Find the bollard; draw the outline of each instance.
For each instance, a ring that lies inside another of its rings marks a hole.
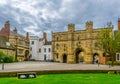
[[[2,70],[4,70],[4,64],[2,64]]]

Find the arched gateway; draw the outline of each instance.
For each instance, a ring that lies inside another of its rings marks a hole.
[[[81,48],[76,48],[75,53],[75,62],[78,63],[79,63],[80,59],[79,61],[80,55],[80,53],[84,50]]]
[[[63,56],[63,63],[67,63],[67,55],[65,54],[61,55]]]
[[[95,64],[99,62],[99,54],[98,53],[94,53],[93,56],[93,64]]]
[[[29,60],[30,59],[29,55],[29,51],[27,49],[25,52],[25,60]]]

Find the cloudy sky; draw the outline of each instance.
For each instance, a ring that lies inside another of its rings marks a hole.
[[[43,32],[47,32],[49,41],[51,38],[51,32],[67,31],[67,25],[70,23],[74,23],[76,27],[76,30],[85,29],[85,22],[88,21],[93,21],[94,23],[94,28],[98,28],[103,27],[107,24],[106,23],[111,21],[116,29],[117,29],[117,21],[119,16],[120,18],[120,0],[0,0],[0,29],[2,28],[5,22],[5,21],[9,20],[11,25],[11,30],[13,30],[16,26],[20,34],[25,34],[25,32],[29,32],[31,36],[32,35],[36,35],[42,38]]]

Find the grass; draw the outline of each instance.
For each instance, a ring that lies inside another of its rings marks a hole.
[[[120,75],[112,74],[50,74],[48,75],[40,75],[36,77],[38,78],[28,79],[19,79],[16,77],[0,78],[0,84],[116,84],[120,83]]]

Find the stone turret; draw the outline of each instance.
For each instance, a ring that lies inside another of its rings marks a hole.
[[[13,30],[17,35],[17,30],[15,26],[15,29]]]
[[[91,21],[87,21],[86,24],[86,30],[92,30],[93,28],[93,22]]]
[[[27,31],[26,36],[26,40],[29,40],[29,33]]]
[[[70,32],[74,32],[75,30],[75,24],[68,24],[68,31]]]
[[[3,28],[1,29],[0,34],[0,35],[4,36],[8,39],[9,39],[10,31],[10,26],[9,21],[6,21]]]

